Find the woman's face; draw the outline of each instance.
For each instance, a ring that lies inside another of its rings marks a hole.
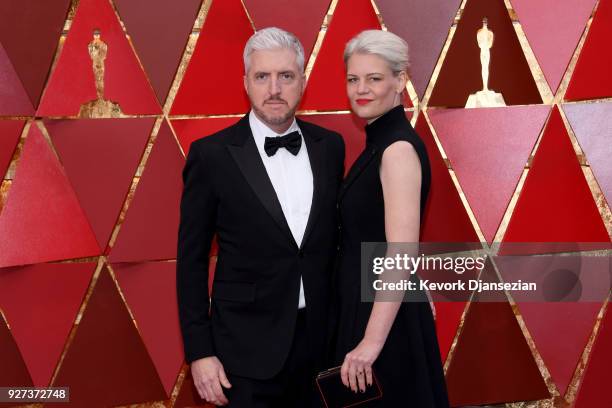
[[[395,76],[386,61],[377,55],[355,53],[348,58],[347,65],[347,94],[349,98],[352,110],[356,115],[369,121],[373,120],[382,115],[400,103],[400,96],[406,85],[406,74],[401,72]]]

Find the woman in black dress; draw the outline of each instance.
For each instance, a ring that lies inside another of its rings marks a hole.
[[[363,407],[449,407],[448,400],[432,312],[429,302],[412,302],[386,301],[362,302],[360,288],[360,258],[362,242],[419,242],[420,219],[430,186],[430,168],[425,146],[406,118],[401,98],[407,82],[408,51],[406,43],[394,34],[379,30],[366,30],[347,43],[344,56],[347,76],[347,91],[354,114],[367,120],[365,148],[350,170],[340,192],[339,203],[341,226],[341,248],[336,281],[339,319],[335,353],[336,363],[341,365],[342,382],[356,393],[372,383],[372,368],[383,390],[383,398],[366,403]]]

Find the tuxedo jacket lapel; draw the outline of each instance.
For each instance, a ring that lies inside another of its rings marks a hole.
[[[301,244],[301,248],[303,248],[315,224],[321,209],[326,192],[328,176],[325,144],[321,140],[321,136],[305,130],[306,126],[298,119],[298,126],[300,127],[307,150],[313,176],[313,195],[311,207],[307,224]]]
[[[268,175],[256,145],[251,131],[247,114],[238,122],[232,142],[227,146],[230,153],[250,186],[267,211],[272,217],[280,229],[297,249],[297,245],[286,220],[274,188]]]

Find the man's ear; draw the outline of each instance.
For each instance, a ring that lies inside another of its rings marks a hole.
[[[248,95],[247,77],[246,73],[243,77],[243,82],[244,88]]]

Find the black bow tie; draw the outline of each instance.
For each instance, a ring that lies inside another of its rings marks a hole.
[[[264,149],[267,155],[271,156],[275,155],[279,148],[285,147],[292,155],[297,155],[300,149],[302,141],[300,133],[298,131],[294,131],[286,135],[275,137],[266,137],[265,140]]]

